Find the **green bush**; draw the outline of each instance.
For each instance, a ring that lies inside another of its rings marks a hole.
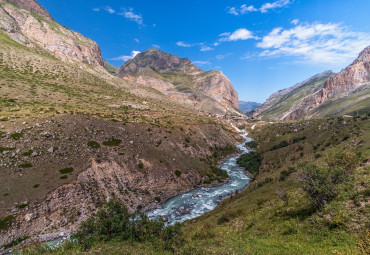
[[[32,164],[30,163],[21,163],[23,164],[19,164],[18,167],[21,168],[31,168],[32,166]]]
[[[103,145],[108,146],[119,146],[122,142],[122,140],[113,138],[107,141],[103,142]]]
[[[30,156],[33,152],[33,150],[28,150],[27,152],[23,152],[22,155],[23,156]]]
[[[94,215],[84,222],[82,224],[79,230],[72,238],[75,238],[78,244],[85,248],[89,248],[94,244],[100,242],[104,242],[112,240],[122,241],[129,240],[138,242],[151,241],[158,243],[165,249],[170,249],[175,241],[181,236],[181,232],[179,223],[173,226],[165,226],[163,222],[151,221],[145,214],[136,212],[134,213],[129,213],[127,208],[118,201],[114,200],[110,200]]]
[[[89,141],[87,144],[88,147],[94,149],[99,149],[100,148],[100,144],[97,142],[93,141]]]
[[[181,172],[180,170],[176,170],[175,173],[176,176],[179,177],[180,177],[182,173]]]
[[[250,153],[241,155],[237,160],[237,162],[240,167],[244,167],[246,170],[252,174],[254,174],[258,173],[261,162],[261,156],[258,154],[254,152],[252,152]]]
[[[69,168],[65,168],[58,171],[62,174],[66,174],[71,173],[74,171],[74,168],[71,167]]]
[[[18,140],[23,137],[23,134],[21,133],[13,133],[9,136],[15,140]]]
[[[285,147],[286,147],[290,144],[285,140],[283,140],[283,141],[279,143],[279,144],[272,147],[271,149],[272,150],[270,151],[275,150]]]
[[[0,231],[5,230],[9,227],[14,217],[13,215],[10,215],[0,218]]]
[[[325,205],[334,199],[338,194],[339,186],[348,179],[346,172],[342,167],[338,166],[333,167],[323,166],[317,166],[311,163],[301,163],[300,168],[300,182],[304,191],[306,191],[313,206],[315,210],[321,209]]]
[[[251,142],[247,142],[246,145],[247,147],[252,148],[252,149],[257,148],[258,145],[256,141],[249,141]]]

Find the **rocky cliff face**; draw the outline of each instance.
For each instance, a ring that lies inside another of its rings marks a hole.
[[[285,101],[286,98],[290,96],[288,95],[296,92],[301,88],[308,85],[315,83],[316,81],[320,81],[327,78],[332,75],[335,74],[331,71],[326,71],[321,73],[320,73],[309,78],[302,82],[298,83],[293,86],[279,91],[272,94],[266,101],[266,102],[261,105],[252,111],[251,115],[253,116],[257,116],[270,109],[273,111],[273,108],[275,108]],[[295,102],[293,103],[297,103],[299,102]]]
[[[351,89],[355,85],[359,85],[365,83],[370,82],[370,46],[362,51],[359,55],[357,59],[349,66],[343,70],[339,73],[329,78],[325,84],[324,88],[317,94],[317,98],[316,102],[319,104],[326,100],[329,97],[335,96],[337,94],[347,89]]]
[[[179,103],[187,104],[200,108],[197,110],[222,114],[227,110],[237,114],[238,104],[238,95],[228,78],[219,71],[213,71],[207,72],[200,70],[197,66],[193,65],[189,59],[183,58],[163,52],[157,49],[150,49],[139,54],[134,58],[128,61],[118,69],[117,74],[120,77],[133,82],[156,89]],[[211,106],[204,109],[205,101]]]
[[[370,46],[363,50],[352,64],[337,74],[327,71],[312,77],[307,80],[292,87],[275,93],[262,105],[253,111],[252,116],[266,119],[293,120],[305,118],[320,117],[325,117],[362,112],[370,110],[370,106],[368,102],[370,95]]]
[[[70,30],[62,26],[52,19],[51,15],[40,5],[35,0],[20,0],[4,1],[0,1],[0,29],[4,30],[13,40],[28,47],[37,49],[42,48],[63,61],[75,63],[82,62],[92,66],[103,68],[104,64],[100,49],[96,43],[76,32]]]
[[[296,119],[314,110],[324,104],[328,104],[328,101],[337,101],[350,96],[356,92],[360,98],[365,100],[370,97],[368,84],[370,81],[370,46],[362,51],[354,62],[349,66],[337,74],[329,77],[322,88],[312,95],[309,95],[288,114],[283,118],[286,120]],[[352,102],[348,102],[346,108],[350,107]],[[368,104],[364,106],[369,107],[369,104]],[[353,103],[357,103],[354,99]]]
[[[37,1],[33,0],[0,0],[0,4],[2,2],[9,2],[15,5],[20,8],[32,11],[49,18],[53,18],[52,17]]]

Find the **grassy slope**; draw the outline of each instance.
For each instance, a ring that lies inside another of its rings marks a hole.
[[[296,181],[298,175],[294,173],[286,176],[285,180],[280,179],[282,171],[294,166],[301,160],[307,160],[320,164],[324,164],[324,157],[326,153],[336,148],[343,149],[350,149],[360,154],[363,163],[370,157],[370,121],[357,118],[355,119],[335,119],[258,125],[255,130],[251,131],[252,135],[259,143],[257,150],[262,154],[263,159],[260,171],[255,180],[247,189],[225,201],[213,211],[184,224],[183,229],[184,243],[175,248],[175,254],[356,254],[365,254],[369,240],[369,233],[365,234],[365,230],[369,228],[369,198],[370,168],[368,164],[362,163],[350,180],[341,191],[338,197],[319,212],[312,212],[306,196]],[[110,242],[103,244],[99,244],[88,253],[93,254],[119,254],[119,250],[126,250],[128,254],[173,254],[150,243],[128,243]],[[271,151],[270,149],[285,139],[290,144],[286,147]],[[61,249],[55,253],[74,253],[79,254],[76,247],[68,250]],[[305,136],[307,138],[293,144],[293,138],[301,138]],[[285,203],[281,198],[283,193],[287,194]]]
[[[263,112],[259,115],[264,119],[279,119],[285,115],[285,113],[289,111],[293,106],[298,104],[303,101],[306,96],[314,93],[322,86],[327,77],[322,77],[324,78],[316,79],[305,85],[295,90],[294,90],[278,99],[276,103],[271,107],[267,110]]]

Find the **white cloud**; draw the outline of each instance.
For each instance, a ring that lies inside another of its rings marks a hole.
[[[93,8],[93,11],[98,12],[100,11],[100,8]]]
[[[239,28],[241,29],[238,29],[232,33],[228,32],[219,35],[223,38],[220,39],[221,42],[232,41],[244,40],[251,39],[258,39],[258,37],[254,36],[252,32],[244,28]]]
[[[280,0],[270,3],[264,3],[260,9],[261,13],[265,13],[272,9],[280,8],[284,7],[288,5],[293,1],[289,0]]]
[[[177,46],[182,47],[192,47],[195,45],[191,44],[181,41],[180,41],[176,43]]]
[[[200,66],[206,65],[210,65],[212,63],[209,61],[193,61],[193,64]]]
[[[130,56],[120,56],[115,58],[109,59],[112,60],[116,60],[127,61],[135,57],[140,53],[142,52],[138,51],[132,51]]]
[[[140,40],[136,38],[133,40],[138,43],[140,43]]]
[[[262,38],[262,40],[256,46],[265,50],[258,55],[263,57],[280,56],[290,56],[301,57],[304,61],[312,63],[326,63],[340,65],[347,63],[355,58],[359,52],[369,45],[370,39],[370,34],[351,31],[349,28],[337,23],[329,23],[325,24],[319,23],[312,23],[298,24],[291,29],[284,29],[280,27],[274,29],[267,35]]]
[[[291,21],[292,24],[297,25],[299,23],[299,19],[295,19]]]
[[[204,52],[207,51],[211,51],[215,49],[205,45],[202,45],[200,51]]]
[[[152,44],[152,47],[160,49],[160,46],[155,44]]]
[[[253,12],[258,12],[265,13],[271,10],[285,7],[294,1],[295,0],[278,0],[276,1],[271,3],[267,3],[263,4],[260,8],[256,8],[252,5],[247,6],[249,5],[244,4],[239,7],[228,7],[227,10],[228,13],[236,16],[245,14]]]
[[[121,13],[118,14],[122,16],[123,16],[128,19],[135,22],[139,25],[142,25],[143,23],[143,19],[142,15],[134,13],[134,9],[133,8],[129,8],[131,9],[125,10]]]
[[[106,11],[111,14],[114,14],[116,11],[112,8],[108,6],[107,6],[103,9]]]
[[[221,60],[222,60],[232,55],[234,53],[228,53],[226,54],[222,54],[224,55],[219,54],[221,55],[216,55],[216,59]]]

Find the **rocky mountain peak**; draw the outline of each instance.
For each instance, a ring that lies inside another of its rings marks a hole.
[[[192,64],[190,60],[186,58],[181,58],[175,55],[169,54],[155,48],[153,48],[140,53],[132,59],[127,61],[123,66],[121,66],[117,72],[118,76],[121,77],[128,75],[136,74],[148,68],[160,73],[164,72],[173,71],[173,72],[180,71],[186,71],[199,70],[199,68]]]
[[[52,16],[35,0],[0,0],[0,4],[2,2],[9,2],[20,8],[32,11],[39,14],[49,18],[52,18]]]
[[[370,46],[366,47],[359,55],[358,58],[354,61],[352,65],[362,62],[370,62]]]

